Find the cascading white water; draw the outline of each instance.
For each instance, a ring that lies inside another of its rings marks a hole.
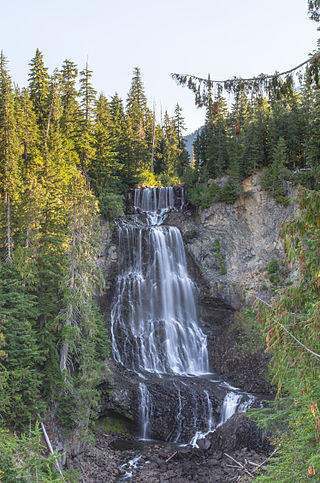
[[[140,413],[141,435],[141,439],[146,440],[150,436],[149,431],[150,433],[150,419],[151,401],[149,392],[146,385],[143,383],[139,383],[140,399]]]
[[[213,409],[209,394],[207,390],[204,391],[207,400],[208,410],[208,432],[211,432],[214,427]]]
[[[173,187],[162,187],[158,188],[154,188],[136,189],[134,196],[134,208],[136,213],[146,213],[147,217],[147,222],[152,225],[158,225],[162,223],[164,219],[164,215],[170,210],[174,209],[174,192]],[[183,204],[184,202],[184,190],[182,187],[182,192]]]
[[[180,231],[175,227],[139,224],[137,219],[132,222],[119,225],[119,252],[121,259],[117,287],[117,295],[111,316],[112,326],[113,352],[115,360],[138,372],[142,370],[159,374],[168,373],[183,375],[200,375],[208,372],[208,357],[206,337],[198,325],[195,297],[195,287],[187,272],[184,247]],[[163,217],[174,205],[172,188],[135,190],[135,209],[148,214],[150,223],[160,221],[153,216]]]
[[[242,398],[242,395],[234,392],[228,392],[225,397],[224,400],[222,408],[221,417],[221,421],[220,419],[219,426],[220,426],[226,422],[232,415],[236,413],[239,404]]]
[[[119,269],[115,297],[111,315],[112,350],[115,360],[139,375],[140,381],[139,385],[140,405],[140,434],[142,439],[149,439],[152,435],[153,407],[156,403],[156,398],[152,396],[151,388],[154,378],[151,374],[167,379],[176,391],[175,425],[168,431],[167,438],[179,442],[181,438],[196,432],[191,441],[192,446],[197,446],[197,441],[213,431],[216,426],[216,421],[213,412],[212,395],[215,387],[223,401],[221,408],[221,418],[218,426],[224,423],[239,407],[242,396],[226,383],[210,380],[207,387],[203,390],[203,378],[209,371],[207,339],[199,326],[195,297],[195,287],[187,271],[185,252],[180,232],[177,227],[161,225],[169,212],[176,209],[175,204],[181,209],[184,205],[184,191],[182,187],[180,197],[175,198],[173,188],[147,188],[135,190],[134,201],[135,215],[125,218],[118,223],[118,243]],[[189,430],[185,432],[184,425],[188,424]],[[185,380],[182,376],[192,376]]]
[[[177,434],[174,440],[174,442],[178,442],[180,438],[182,430],[182,411],[183,407],[182,403],[181,392],[179,387],[177,387],[178,403],[178,411],[176,419],[178,428],[177,430]]]

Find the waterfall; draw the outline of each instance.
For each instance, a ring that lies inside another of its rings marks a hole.
[[[220,426],[226,422],[232,415],[236,413],[237,409],[238,406],[242,398],[241,394],[239,394],[232,392],[228,392],[225,397],[224,400],[221,413],[221,419],[219,423],[219,427]]]
[[[115,302],[111,313],[113,349],[114,359],[128,368],[138,372],[143,370],[159,374],[201,375],[208,372],[208,357],[206,337],[199,327],[195,299],[195,287],[187,271],[184,247],[180,231],[175,227],[158,225],[160,216],[161,220],[167,212],[174,207],[173,188],[135,190],[135,210],[147,213],[149,224],[144,224],[136,217],[130,222],[119,223],[119,250],[120,260]]]
[[[148,222],[152,225],[161,224],[164,220],[164,215],[174,208],[174,192],[173,187],[161,187],[159,188],[154,188],[136,189],[134,196],[134,209],[136,213],[146,213]],[[184,198],[184,188],[182,188],[183,196]]]
[[[139,383],[139,389],[141,398],[140,403],[140,419],[141,435],[141,439],[146,440],[150,436],[149,431],[150,433],[150,427],[149,429],[150,423],[151,401],[150,395],[146,385],[143,383]]]
[[[197,311],[195,286],[188,273],[182,236],[177,227],[162,224],[170,211],[182,209],[185,202],[184,189],[176,196],[173,187],[136,189],[134,195],[134,214],[122,219],[117,223],[118,233],[118,275],[111,315],[111,326],[112,348],[114,359],[137,375],[139,382],[139,409],[140,435],[142,439],[152,438],[154,426],[158,425],[158,409],[155,388],[160,380],[164,382],[162,387],[172,402],[172,407],[168,407],[168,414],[174,415],[174,422],[167,430],[165,438],[177,442],[181,439],[188,440],[193,436],[191,444],[197,447],[197,440],[214,431],[220,407],[220,425],[239,409],[243,394],[223,381],[210,379],[206,336],[200,328]]]
[[[178,411],[176,419],[177,423],[177,434],[174,440],[174,442],[178,442],[180,438],[182,430],[182,424],[183,420],[182,411],[183,407],[182,402],[181,392],[179,387],[177,388],[178,402]]]
[[[207,400],[208,410],[208,432],[210,432],[213,430],[214,426],[213,411],[212,402],[211,402],[209,394],[207,390],[204,391]]]

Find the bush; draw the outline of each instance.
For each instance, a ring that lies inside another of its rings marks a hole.
[[[213,246],[214,256],[217,260],[218,267],[221,275],[226,275],[227,272],[226,267],[224,261],[223,255],[221,253],[221,247],[220,238],[216,238],[214,241]]]
[[[195,206],[200,206],[202,201],[204,190],[205,189],[204,185],[197,184],[188,189],[188,197],[191,203]]]
[[[181,178],[183,182],[187,184],[189,187],[190,188],[197,183],[198,179],[198,173],[196,169],[190,166],[189,166],[187,167],[186,167],[183,173]]]
[[[156,177],[154,173],[148,170],[142,170],[138,175],[138,183],[139,185],[150,186],[159,186],[161,183]]]
[[[212,203],[220,201],[221,193],[221,191],[218,185],[214,182],[213,182],[208,186],[206,188],[203,192],[201,204],[201,208],[208,208],[210,207]]]
[[[190,187],[188,192],[189,194],[189,199],[192,204],[199,207],[203,209],[209,208],[212,204],[218,202],[222,202],[228,204],[233,204],[237,200],[238,196],[238,190],[236,186],[233,181],[229,179],[222,189],[214,182],[210,183],[210,185],[204,184],[196,184]]]
[[[232,204],[237,200],[238,196],[238,192],[237,188],[233,182],[229,179],[226,184],[225,184],[221,190],[220,195],[220,201],[225,203],[228,204]]]
[[[281,280],[279,274],[277,273],[272,273],[271,275],[270,273],[269,279],[272,284],[276,285],[280,284]]]
[[[170,176],[170,175],[166,173],[161,173],[158,178],[158,182],[157,182],[159,186],[172,186],[179,185],[180,183],[180,179],[176,176]]]
[[[124,211],[123,206],[123,200],[122,196],[113,192],[109,191],[103,191],[99,198],[99,205],[101,213],[104,216],[110,221],[112,221],[119,216],[122,216]]]
[[[270,274],[278,272],[280,268],[279,265],[278,261],[274,258],[272,258],[269,263],[266,269]]]
[[[18,481],[22,483],[40,481],[38,482],[57,483],[62,480],[57,470],[55,455],[44,456],[47,451],[42,442],[42,436],[39,423],[37,422],[34,428],[30,425],[28,434],[19,436],[10,434],[7,430],[0,428],[0,480],[4,483],[12,483]],[[70,474],[69,482],[76,481]]]

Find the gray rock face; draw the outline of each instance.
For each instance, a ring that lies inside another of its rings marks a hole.
[[[243,448],[252,449],[256,451],[270,451],[271,449],[270,441],[266,432],[258,428],[256,424],[242,413],[239,413],[234,415],[223,425],[207,437],[211,444],[216,450],[229,451],[235,451]]]
[[[279,237],[279,230],[284,220],[294,213],[295,208],[292,204],[287,207],[282,206],[261,189],[259,182],[259,175],[254,175],[244,181],[244,190],[247,194],[243,196],[232,205],[226,205],[222,203],[215,203],[210,208],[202,210],[197,214],[189,212],[179,213],[171,213],[166,223],[178,226],[182,232],[187,250],[198,267],[202,277],[208,283],[210,296],[224,301],[235,309],[241,308],[245,303],[247,296],[265,297],[265,292],[261,292],[262,285],[267,282],[265,275],[263,271],[272,257],[283,259],[282,241]],[[219,257],[213,246],[218,238],[220,243]],[[226,270],[225,275],[219,266],[219,258],[223,263]],[[287,195],[292,195],[292,187],[287,186]]]

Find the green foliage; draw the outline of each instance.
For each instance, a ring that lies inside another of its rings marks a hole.
[[[272,163],[270,167],[268,167],[261,178],[260,182],[263,189],[264,189],[280,203],[286,206],[289,202],[288,198],[285,197],[284,193],[283,184],[283,180],[285,176],[290,177],[290,172],[285,168],[287,147],[284,139],[280,138],[278,142],[273,151]]]
[[[225,275],[227,272],[224,260],[224,258],[221,252],[221,245],[219,237],[218,239],[217,237],[214,241],[212,248],[214,253],[214,256],[217,260],[218,267],[221,275]]]
[[[319,372],[320,347],[319,340],[319,291],[320,255],[319,251],[320,229],[319,211],[320,207],[320,193],[301,188],[296,201],[300,212],[296,218],[286,222],[282,232],[286,252],[289,262],[298,264],[298,272],[295,284],[285,287],[275,296],[270,305],[259,304],[258,319],[261,323],[267,340],[267,350],[272,354],[271,374],[278,389],[276,401],[269,409],[257,412],[256,417],[260,423],[278,430],[275,442],[280,448],[279,457],[266,467],[266,474],[258,478],[258,481],[277,481],[282,482],[305,481],[315,473],[316,479],[320,468],[319,445],[319,425],[320,417],[318,402],[320,397]],[[279,274],[274,272],[270,275]]]
[[[157,186],[160,184],[156,177],[154,173],[146,169],[140,172],[138,176],[139,176],[138,181],[140,186]]]
[[[209,184],[195,184],[189,187],[188,193],[188,197],[191,203],[195,206],[199,206],[203,209],[208,208],[214,203],[219,202],[223,202],[227,204],[233,204],[237,200],[238,196],[238,191],[235,185],[232,180],[228,179],[225,185],[221,188],[213,181]]]
[[[194,165],[190,166],[183,139],[184,123],[181,107],[177,104],[173,117],[166,113],[160,126],[148,107],[140,71],[135,67],[126,106],[116,93],[109,101],[104,95],[96,95],[88,65],[78,74],[78,68],[71,60],[65,60],[61,69],[50,76],[38,49],[30,64],[29,88],[13,89],[4,54],[0,59],[0,412],[7,425],[24,428],[51,403],[66,429],[76,425],[84,432],[96,406],[104,359],[108,356],[110,343],[101,315],[93,299],[104,284],[97,262],[101,249],[99,210],[111,222],[123,213],[123,193],[128,187],[136,185],[172,185],[181,181],[187,182],[190,202],[205,209],[215,202],[234,203],[241,191],[241,181],[256,170],[265,167],[264,188],[282,204],[288,203],[282,187],[284,179],[294,179],[312,189],[319,190],[319,91],[310,87],[310,78],[317,75],[316,66],[308,72],[309,79],[304,89],[281,100],[274,96],[256,98],[252,103],[240,88],[230,112],[221,94],[208,92],[206,121],[194,144]],[[291,301],[301,295],[310,301],[298,309],[307,317],[307,330],[300,321],[290,320],[290,324],[300,337],[306,329],[308,343],[314,343],[313,316],[317,322],[316,300],[317,294],[309,292],[309,277],[319,281],[313,271],[317,264],[310,261],[301,271],[305,279],[297,295],[297,283],[286,287]],[[289,255],[305,246],[311,255],[317,253],[317,240],[312,229],[315,212],[294,228],[308,231],[288,247]],[[269,272],[273,284],[285,283],[285,266]],[[215,241],[214,253],[221,275],[226,272],[220,245]],[[290,378],[298,362],[294,357],[286,359]],[[221,189],[214,179],[228,175],[228,182]],[[308,376],[305,392],[306,398],[312,382]],[[296,394],[302,389],[295,378]],[[51,481],[48,469],[47,474],[42,481]],[[295,404],[299,407],[301,401],[297,395]],[[309,200],[303,210],[315,202]],[[283,347],[287,343],[281,333]],[[289,384],[285,390],[291,395]]]
[[[285,260],[281,261],[281,263],[276,259],[272,257],[269,263],[265,269],[268,274],[269,279],[271,283],[275,286],[282,286],[287,284],[286,279],[290,273],[290,270],[289,270]]]
[[[271,258],[271,259],[267,267],[266,268],[267,271],[271,274],[279,271],[280,267],[278,262],[275,258]]]
[[[232,204],[237,200],[238,196],[238,191],[236,186],[232,180],[228,179],[227,183],[225,184],[221,190],[220,197],[220,201],[221,201],[227,204]]]
[[[123,215],[123,200],[122,196],[113,192],[103,191],[99,198],[99,205],[101,214],[111,221],[120,216]]]
[[[181,178],[182,182],[183,182],[187,185],[192,186],[196,184],[198,180],[198,172],[195,168],[194,166],[187,166],[184,170],[182,175]]]
[[[45,67],[42,53],[37,49],[34,57],[29,64],[31,68],[29,76],[29,86],[30,98],[33,104],[34,111],[35,111],[38,123],[40,127],[44,128],[44,124],[47,116],[48,116],[48,106],[49,84],[49,80],[48,69]]]
[[[56,399],[57,404],[58,404],[56,412],[59,421],[63,428],[69,429],[73,428],[76,422],[78,414],[77,411],[77,402],[74,394],[70,392],[70,389],[66,387],[59,394]]]
[[[36,412],[42,411],[44,404],[40,394],[42,382],[42,377],[35,367],[43,361],[44,357],[38,347],[36,326],[37,314],[35,297],[29,293],[22,278],[16,270],[11,262],[0,264],[0,331],[3,335],[0,341],[0,350],[6,353],[1,365],[0,378],[0,413],[14,426],[22,427],[27,425]]]
[[[210,207],[212,203],[216,202],[221,201],[221,191],[218,185],[214,182],[213,182],[208,186],[207,186],[202,195],[201,204],[200,203],[201,208],[208,208]]]
[[[50,483],[57,483],[62,481],[56,466],[57,461],[55,455],[46,456],[47,451],[41,440],[41,433],[38,421],[32,430],[30,426],[30,433],[19,436],[11,434],[0,427],[0,480],[4,483],[12,483],[13,481],[28,482],[44,481]]]
[[[116,414],[117,413],[110,412],[110,413],[96,421],[94,424],[94,427],[99,430],[99,429],[108,432],[116,433],[122,435],[129,435],[132,431],[133,427],[130,423],[130,421]]]

